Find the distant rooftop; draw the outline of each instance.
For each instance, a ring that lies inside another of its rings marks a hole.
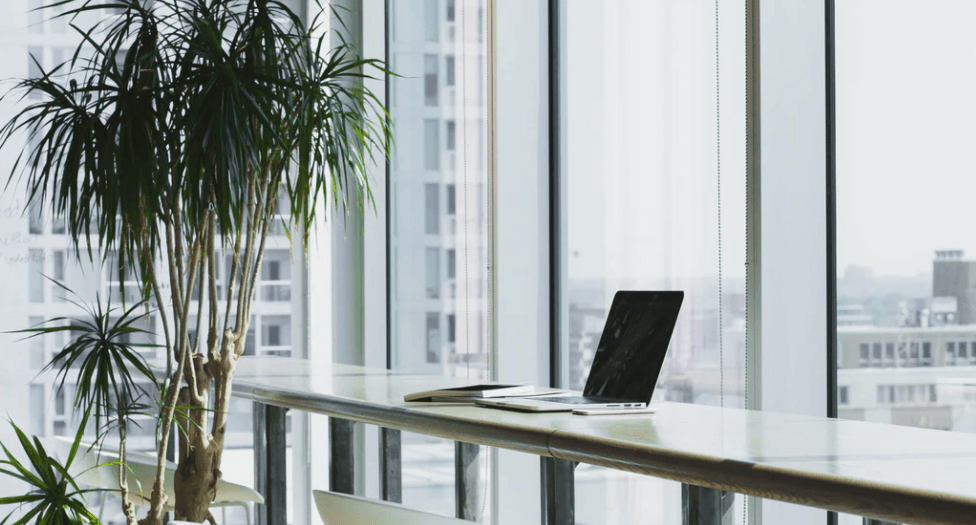
[[[955,260],[963,260],[964,256],[964,251],[960,249],[953,250],[936,250],[936,261]]]
[[[850,334],[855,333],[890,333],[913,334],[936,333],[948,333],[957,332],[976,333],[976,324],[967,324],[963,325],[943,325],[922,327],[916,326],[901,327],[897,326],[837,326],[838,333]]]

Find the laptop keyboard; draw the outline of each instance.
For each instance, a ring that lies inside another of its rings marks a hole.
[[[614,398],[595,396],[561,396],[557,397],[543,397],[538,399],[542,401],[576,405],[597,404],[605,404],[612,403],[627,404],[636,403],[632,401],[625,400]]]

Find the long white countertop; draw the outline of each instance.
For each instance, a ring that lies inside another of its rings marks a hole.
[[[233,394],[254,401],[466,442],[599,465],[714,488],[898,522],[926,524],[976,523],[976,435],[842,420],[675,403],[652,403],[658,410],[653,414],[590,417],[561,413],[524,413],[464,405],[446,406],[405,405],[404,394],[466,384],[463,379],[413,374],[335,364],[312,367],[307,361],[281,358],[243,358],[238,364]]]

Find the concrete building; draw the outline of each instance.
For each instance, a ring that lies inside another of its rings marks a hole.
[[[933,264],[933,297],[955,297],[957,301],[958,319],[958,324],[976,324],[976,260],[965,260],[963,250],[944,250],[936,252],[936,258]]]
[[[869,421],[959,431],[976,432],[976,321],[973,310],[976,287],[976,261],[964,261],[962,251],[938,251],[933,264],[933,296],[905,303],[902,317],[904,326],[877,326],[851,323],[838,326],[838,404],[840,417]]]

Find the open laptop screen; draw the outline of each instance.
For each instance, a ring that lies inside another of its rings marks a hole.
[[[611,397],[649,403],[662,367],[684,295],[682,291],[619,291],[615,295],[584,390],[584,395]]]

